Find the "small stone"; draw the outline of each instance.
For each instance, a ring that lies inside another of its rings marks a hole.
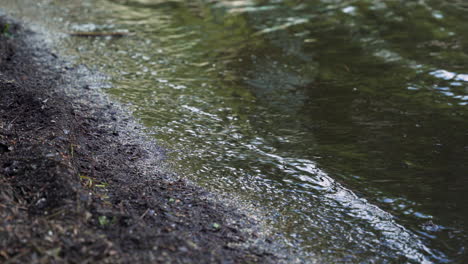
[[[187,247],[182,246],[177,249],[181,252],[185,252],[184,253],[189,251]]]

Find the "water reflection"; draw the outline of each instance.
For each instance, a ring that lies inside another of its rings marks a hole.
[[[467,110],[468,96],[467,51],[463,48],[468,42],[468,24],[464,23],[467,12],[461,1],[287,1],[151,1],[85,1],[88,6],[69,0],[61,3],[68,11],[69,30],[126,30],[133,33],[131,37],[119,39],[63,39],[62,44],[68,46],[83,62],[96,64],[112,76],[114,87],[109,92],[124,102],[131,102],[138,116],[160,143],[173,150],[172,161],[176,169],[209,188],[231,192],[260,202],[272,212],[272,222],[316,256],[326,262],[442,262],[446,260],[466,260],[465,253],[468,212],[465,202],[467,189],[466,165],[468,161]]]

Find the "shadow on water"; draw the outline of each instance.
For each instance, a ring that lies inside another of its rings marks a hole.
[[[466,117],[468,100],[468,41],[467,6],[461,1],[302,1],[298,0],[268,1],[206,1],[106,0],[77,2],[69,0],[48,9],[56,19],[53,28],[64,31],[125,30],[135,34],[126,38],[77,39],[62,36],[61,42],[78,61],[93,64],[111,76],[113,87],[107,91],[123,102],[131,103],[137,116],[160,143],[172,150],[171,161],[175,170],[206,187],[236,194],[261,203],[271,214],[271,222],[313,255],[326,262],[427,262],[466,261],[468,207],[466,203],[468,188],[468,122]]]

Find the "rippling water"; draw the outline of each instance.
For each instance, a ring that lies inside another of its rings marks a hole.
[[[149,0],[41,1],[32,8],[17,1],[7,0],[8,6],[36,22],[41,21],[57,31],[124,31],[132,34],[123,38],[76,38],[60,35],[59,41],[76,59],[109,74],[113,87],[107,91],[122,102],[130,103],[136,115],[160,143],[170,150],[169,161],[178,172],[206,187],[238,195],[261,204],[271,215],[270,221],[317,259],[328,263],[436,262],[467,262],[468,186],[468,5],[463,1],[385,1],[303,0],[173,1]]]

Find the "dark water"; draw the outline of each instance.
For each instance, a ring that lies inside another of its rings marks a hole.
[[[69,1],[41,1],[43,13],[52,17],[51,27],[58,31],[127,31],[133,34],[123,38],[93,38],[81,39],[62,36],[58,40],[78,61],[93,65],[111,76],[113,88],[106,90],[121,102],[130,103],[136,115],[160,143],[170,150],[170,162],[176,171],[208,188],[237,195],[260,204],[270,215],[271,224],[283,231],[315,259],[330,263],[394,263],[467,262],[468,186],[468,1],[373,1],[291,0],[187,1],[123,0]],[[16,1],[6,1],[26,15],[28,10]],[[38,9],[29,12],[37,15]]]

